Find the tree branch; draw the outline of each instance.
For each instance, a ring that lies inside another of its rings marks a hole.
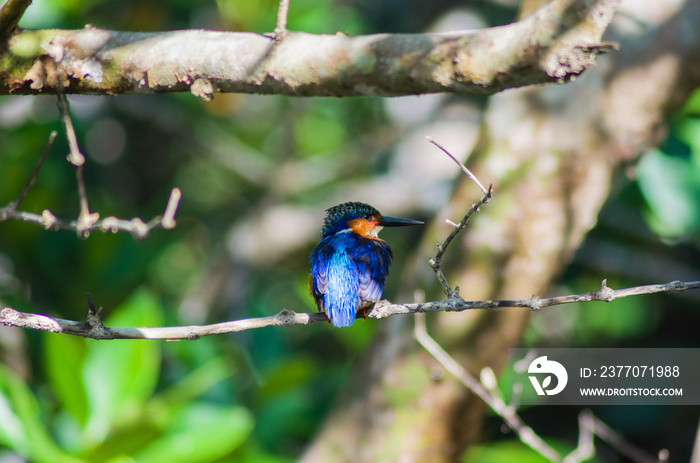
[[[181,191],[175,187],[171,192],[164,215],[154,217],[148,223],[137,217],[130,219],[120,219],[113,216],[109,216],[95,222],[88,226],[80,224],[79,220],[65,220],[56,218],[47,208],[40,214],[29,212],[12,210],[8,206],[0,208],[0,222],[13,220],[27,222],[39,225],[48,230],[67,230],[75,232],[82,237],[87,237],[91,231],[101,231],[107,233],[126,232],[130,233],[137,239],[145,239],[153,229],[161,227],[168,230],[175,226],[174,216],[181,198]]]
[[[274,32],[275,40],[279,41],[283,40],[286,36],[288,32],[287,25],[289,6],[290,0],[279,0],[279,5],[278,9],[276,26]]]
[[[579,430],[580,434],[588,433],[592,436],[596,435],[620,453],[636,463],[660,463],[668,461],[669,455],[668,451],[664,449],[659,452],[657,456],[651,455],[627,441],[620,435],[599,419],[594,416],[590,411],[584,411],[579,418]],[[583,461],[581,459],[575,461]]]
[[[80,210],[77,222],[77,232],[82,235],[99,220],[99,213],[90,213],[83,173],[83,167],[85,159],[79,148],[76,135],[70,114],[68,101],[65,95],[61,92],[58,96],[57,106],[60,113],[60,118],[66,134],[69,146],[69,152],[68,161],[74,166],[78,191]]]
[[[31,4],[31,0],[8,0],[0,9],[0,50],[5,49],[4,45],[6,41],[16,29],[17,25],[24,13],[27,7]]]
[[[57,131],[52,131],[39,159],[35,168],[26,183],[23,189],[15,200],[11,202],[4,208],[0,208],[0,222],[4,220],[7,214],[15,212],[28,193],[35,182],[46,158],[57,136]]]
[[[628,442],[588,410],[584,410],[579,416],[579,439],[577,448],[563,458],[558,451],[547,444],[533,429],[526,425],[517,413],[517,406],[512,403],[507,405],[498,387],[494,371],[489,367],[482,368],[479,380],[465,369],[428,334],[425,322],[425,316],[416,316],[414,335],[419,344],[449,372],[457,378],[463,385],[487,404],[508,426],[518,437],[525,444],[551,462],[577,463],[595,457],[594,437],[596,435],[609,444],[620,453],[639,463],[650,463],[668,460],[668,450],[662,450],[656,458]]]
[[[454,239],[467,225],[472,215],[478,211],[480,207],[488,202],[492,197],[492,185],[486,190],[479,180],[471,171],[446,149],[432,138],[428,135],[427,140],[441,150],[459,166],[465,175],[477,185],[484,195],[477,203],[473,205],[460,222],[456,224],[448,220],[445,222],[455,227],[443,242],[437,244],[437,252],[435,257],[428,261],[442,287],[445,294],[448,298],[458,295],[458,287],[453,291],[442,271],[442,259],[448,247]]]
[[[77,220],[69,221],[57,219],[48,209],[39,214],[17,210],[20,204],[34,184],[57,135],[56,131],[52,132],[35,168],[17,198],[5,206],[0,208],[0,222],[15,220],[33,223],[40,225],[46,229],[56,230],[61,229],[74,231],[81,237],[87,237],[92,230],[99,230],[106,232],[125,231],[131,233],[136,239],[144,239],[154,228],[161,227],[171,230],[176,224],[174,219],[181,197],[181,192],[177,187],[172,190],[163,216],[158,216],[145,223],[139,218],[127,220],[110,217],[99,220],[100,213],[90,213],[82,169],[85,159],[80,151],[70,115],[67,99],[65,95],[59,94],[57,103],[61,116],[61,120],[68,140],[70,152],[68,159],[75,169],[76,175],[76,181],[80,202],[80,213]]]
[[[487,367],[482,370],[480,382],[465,369],[445,351],[427,332],[424,316],[416,316],[414,334],[416,339],[442,366],[459,380],[466,387],[484,401],[493,411],[497,413],[518,436],[521,441],[550,461],[561,461],[561,456],[520,419],[513,407],[506,404],[496,385],[496,379],[493,370]]]
[[[513,24],[487,29],[436,34],[382,34],[362,36],[316,35],[288,31],[281,42],[263,34],[190,30],[155,33],[120,32],[88,27],[82,30],[24,30],[10,40],[8,50],[0,56],[0,94],[59,93],[59,82],[66,80],[66,93],[114,94],[188,91],[207,100],[215,92],[279,94],[303,96],[389,96],[440,92],[490,94],[506,89],[535,84],[570,81],[592,65],[597,55],[616,46],[600,41],[621,0],[553,0],[531,16]]]
[[[297,313],[285,309],[273,316],[237,320],[207,325],[164,327],[120,328],[106,327],[95,329],[97,325],[93,314],[91,322],[81,322],[57,318],[39,314],[21,312],[6,306],[0,313],[0,323],[10,326],[67,334],[96,339],[146,339],[191,340],[204,336],[243,331],[272,326],[284,326],[305,325],[327,321],[325,313]],[[367,318],[380,319],[395,315],[446,311],[455,312],[473,309],[489,310],[507,307],[529,308],[535,310],[550,306],[580,302],[602,301],[609,302],[618,298],[636,295],[659,293],[673,293],[700,288],[700,281],[690,282],[676,281],[664,284],[640,286],[615,290],[607,287],[604,280],[601,290],[582,294],[545,298],[535,297],[519,300],[466,301],[455,295],[445,300],[424,303],[394,304],[385,300],[378,301],[372,310],[367,314]]]

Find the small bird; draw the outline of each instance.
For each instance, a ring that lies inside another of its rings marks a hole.
[[[377,234],[384,227],[395,227],[423,224],[420,221],[382,216],[376,208],[362,202],[347,202],[328,209],[321,232],[321,242],[313,249],[310,259],[311,268],[310,289],[319,310],[325,312],[331,323],[338,328],[353,325],[358,309],[365,310],[380,299],[393,255],[391,249]]]

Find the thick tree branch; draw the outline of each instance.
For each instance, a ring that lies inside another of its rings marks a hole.
[[[567,82],[583,72],[594,63],[596,56],[615,47],[600,40],[619,4],[619,0],[553,0],[530,17],[510,25],[488,29],[437,34],[381,34],[364,36],[322,35],[288,32],[280,42],[269,36],[251,33],[188,30],[159,33],[136,33],[112,31],[90,27],[82,30],[25,30],[10,39],[8,50],[0,56],[0,94],[59,93],[60,82],[65,82],[65,92],[102,94],[188,91],[207,100],[216,92],[279,94],[303,96],[400,95],[442,92],[492,94],[504,89],[551,82]]]
[[[325,313],[297,313],[286,309],[273,316],[237,320],[207,325],[164,327],[119,328],[105,327],[96,321],[99,312],[91,308],[88,322],[71,321],[39,314],[21,312],[9,307],[0,310],[0,323],[5,325],[52,332],[69,334],[94,339],[146,339],[191,340],[210,335],[243,331],[272,326],[284,326],[305,325],[327,321]],[[394,304],[385,300],[377,302],[372,310],[367,314],[367,318],[382,319],[392,315],[434,312],[458,312],[473,309],[489,310],[507,307],[528,308],[535,310],[550,306],[580,302],[603,301],[608,302],[623,297],[664,292],[673,293],[700,288],[700,281],[690,282],[676,281],[664,284],[640,286],[615,290],[607,287],[604,279],[601,290],[582,294],[543,298],[535,297],[519,300],[466,301],[455,295],[446,300],[422,303]]]

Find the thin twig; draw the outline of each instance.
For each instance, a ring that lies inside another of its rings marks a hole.
[[[666,461],[651,455],[627,441],[620,435],[599,419],[593,416],[591,422],[592,432],[610,445],[620,453],[631,459],[633,461],[639,463],[659,463],[659,461]],[[667,453],[663,451],[659,453]]]
[[[13,205],[17,200],[0,209],[0,222],[15,220],[36,224],[48,230],[67,230],[75,232],[82,236],[86,236],[93,231],[112,232],[127,232],[131,234],[137,239],[145,239],[153,229],[161,227],[168,230],[175,226],[175,216],[181,195],[179,188],[173,188],[164,215],[155,217],[147,223],[143,222],[140,218],[122,219],[110,216],[92,223],[89,227],[80,228],[77,220],[64,220],[56,218],[49,210],[45,210],[40,214],[23,211],[17,211]]]
[[[690,462],[693,463],[700,463],[700,424],[699,424],[696,431],[695,440],[693,445],[693,449],[691,458]]]
[[[59,94],[57,103],[66,135],[70,148],[69,160],[74,167],[76,175],[76,181],[80,202],[80,213],[78,219],[70,221],[56,218],[49,210],[45,210],[40,214],[18,210],[19,206],[34,184],[57,135],[55,131],[52,131],[34,170],[17,198],[4,207],[0,207],[0,222],[15,220],[38,224],[48,230],[72,230],[82,237],[87,237],[92,230],[99,230],[105,232],[114,232],[123,231],[131,233],[136,239],[144,239],[154,228],[161,227],[165,229],[172,229],[176,225],[175,216],[182,194],[178,188],[174,188],[171,193],[163,216],[155,217],[146,223],[138,217],[127,220],[109,216],[99,221],[100,213],[90,213],[83,174],[84,156],[80,152],[77,142],[77,138],[70,115],[68,102],[64,94]]]
[[[454,228],[443,242],[437,245],[437,251],[435,256],[428,261],[440,283],[446,296],[449,298],[456,296],[457,288],[453,291],[446,279],[442,271],[442,260],[448,247],[459,233],[466,227],[471,217],[474,213],[478,212],[480,207],[488,202],[492,197],[492,186],[490,185],[488,190],[484,196],[475,204],[470,209],[458,224],[452,224]]]
[[[437,147],[450,157],[462,170],[471,180],[475,182],[482,192],[483,194],[487,194],[487,190],[480,182],[476,176],[462,163],[445,148],[431,137],[426,135],[426,139],[431,143]]]
[[[57,131],[52,131],[49,136],[48,140],[36,165],[31,175],[27,181],[23,189],[15,200],[8,204],[7,208],[15,212],[24,199],[35,182],[38,176],[40,170],[57,136]]]
[[[70,113],[69,105],[66,95],[61,93],[57,95],[57,106],[60,113],[60,117],[67,139],[69,146],[69,155],[68,160],[74,167],[82,166],[86,160],[80,151],[75,130]]]
[[[57,97],[57,104],[60,114],[60,118],[65,131],[69,146],[69,152],[68,161],[75,167],[76,182],[78,190],[80,209],[77,224],[77,231],[83,238],[87,234],[89,229],[99,220],[99,213],[90,213],[86,188],[84,179],[83,170],[85,159],[79,148],[75,131],[70,114],[69,105],[67,98],[63,93],[59,93]]]
[[[174,227],[174,220],[167,222],[168,215],[174,217],[174,213],[170,214],[166,213],[163,217],[155,217],[147,223],[143,222],[140,218],[122,219],[110,216],[96,222],[88,228],[79,229],[78,220],[64,220],[56,218],[50,211],[44,210],[42,214],[21,211],[9,212],[4,208],[0,208],[0,222],[14,220],[37,224],[48,230],[66,230],[75,232],[82,236],[86,236],[93,231],[112,232],[127,232],[140,240],[146,238],[152,230],[160,227],[168,229]],[[168,204],[175,210],[177,205],[173,198],[178,196],[171,193],[171,199]],[[179,191],[176,187],[173,191]]]
[[[448,247],[454,239],[467,225],[472,215],[478,211],[480,207],[488,202],[492,196],[492,185],[486,190],[476,176],[453,155],[431,137],[427,135],[426,139],[441,150],[455,162],[459,165],[463,172],[477,185],[484,195],[477,203],[473,205],[459,223],[456,224],[448,219],[446,222],[454,227],[450,234],[442,243],[437,245],[437,252],[434,258],[429,259],[429,263],[442,287],[447,298],[458,297],[458,287],[453,291],[442,271],[442,259]]]
[[[562,460],[561,456],[520,419],[513,408],[505,404],[495,384],[495,376],[491,369],[484,369],[481,376],[485,380],[480,382],[451,357],[427,332],[424,315],[417,315],[415,319],[415,328],[414,333],[417,340],[442,366],[459,380],[471,391],[483,400],[495,413],[499,415],[516,434],[522,442],[550,461],[557,462]]]
[[[513,430],[522,442],[552,462],[577,463],[591,458],[595,455],[594,436],[598,436],[619,452],[637,463],[656,463],[667,460],[669,452],[662,450],[659,454],[659,459],[633,445],[587,410],[579,414],[579,440],[577,448],[563,459],[559,453],[550,446],[522,421],[513,406],[506,405],[497,386],[497,381],[493,370],[487,367],[482,369],[479,381],[466,370],[435,341],[427,332],[424,314],[418,314],[415,318],[415,338],[442,366],[459,380],[462,384],[479,397]]]
[[[175,227],[176,223],[174,218],[182,195],[179,188],[174,188],[171,193],[169,200],[167,204],[165,212],[161,220],[161,224],[164,229],[171,229]]]
[[[590,410],[583,410],[579,415],[579,438],[577,447],[569,454],[564,458],[563,463],[579,463],[579,462],[591,459],[595,455],[594,436],[594,416]]]
[[[276,26],[274,30],[274,36],[276,41],[280,41],[284,38],[288,31],[287,29],[287,25],[289,6],[290,0],[279,0],[279,5],[278,9]]]
[[[58,332],[96,339],[195,339],[203,336],[242,331],[272,326],[284,326],[303,325],[328,321],[325,313],[297,313],[286,309],[273,316],[237,320],[208,325],[176,327],[106,328],[110,335],[95,334],[85,322],[66,320],[39,314],[23,313],[6,306],[0,313],[0,322],[6,325],[46,331]],[[394,304],[384,300],[377,302],[372,310],[366,314],[367,318],[382,319],[393,315],[447,311],[462,311],[472,309],[492,309],[506,307],[529,308],[536,311],[543,307],[576,302],[609,301],[622,297],[663,292],[672,293],[700,288],[700,281],[692,282],[675,281],[665,284],[643,286],[614,290],[605,286],[602,290],[589,293],[542,299],[536,298],[513,300],[465,301],[458,297],[432,302],[405,304]]]
[[[15,30],[27,7],[31,4],[31,0],[8,0],[0,9],[0,49],[4,48],[4,43]]]

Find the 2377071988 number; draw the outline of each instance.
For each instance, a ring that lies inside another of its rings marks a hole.
[[[614,377],[650,377],[667,378],[672,377],[676,378],[680,376],[680,371],[679,366],[628,366],[604,366],[599,367],[601,372],[600,377],[616,378]]]

